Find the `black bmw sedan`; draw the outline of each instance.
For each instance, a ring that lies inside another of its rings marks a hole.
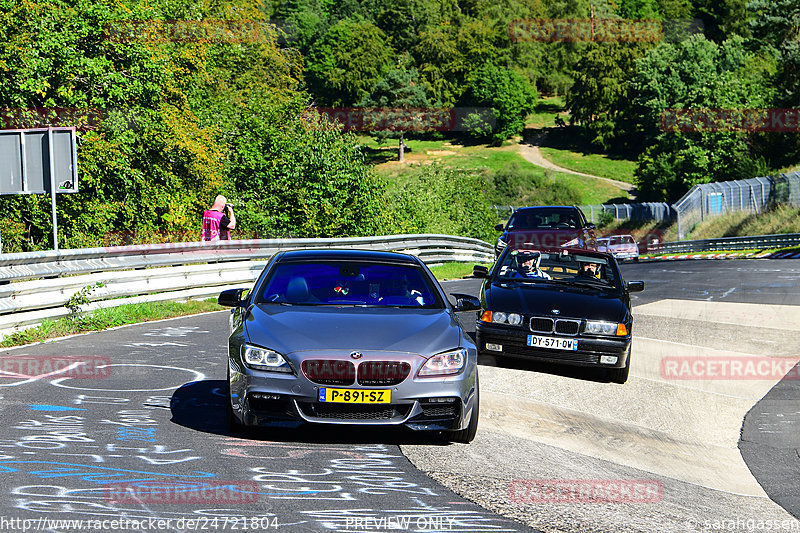
[[[644,290],[644,281],[625,281],[612,254],[580,249],[566,249],[546,251],[522,248],[516,249],[506,248],[490,271],[480,266],[475,267],[474,276],[486,278],[481,290],[481,311],[477,325],[477,346],[480,354],[524,358],[563,364],[604,368],[610,381],[620,383],[627,382],[633,320],[629,293]]]

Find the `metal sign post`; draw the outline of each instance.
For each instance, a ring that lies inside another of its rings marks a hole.
[[[50,193],[52,214],[54,250],[59,250],[56,202],[56,193],[78,192],[77,154],[76,131],[74,127],[51,127],[44,128],[0,130],[0,194],[39,194]]]
[[[55,252],[59,249],[57,226],[56,195],[55,154],[53,139],[53,129],[48,127],[49,166],[51,202],[52,210],[53,240]]]

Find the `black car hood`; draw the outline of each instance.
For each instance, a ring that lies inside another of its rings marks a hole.
[[[504,282],[487,282],[484,291],[487,309],[497,311],[514,312],[527,315],[554,316],[565,318],[585,318],[615,322],[624,322],[627,317],[627,308],[622,299],[622,293],[614,290],[599,290],[591,287],[543,282]],[[558,309],[557,314],[552,311]]]
[[[308,350],[373,350],[396,351],[428,355],[459,347],[462,339],[460,326],[445,309],[408,309],[394,308],[282,305],[253,305],[245,323],[249,342],[284,353]]]

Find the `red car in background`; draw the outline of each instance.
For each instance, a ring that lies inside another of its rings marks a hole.
[[[612,235],[597,239],[597,247],[598,251],[611,253],[618,261],[630,260],[639,261],[639,247],[632,235]]]
[[[496,258],[507,247],[518,248],[525,245],[544,250],[566,247],[596,250],[595,225],[589,222],[579,208],[574,206],[537,206],[520,208],[513,213],[506,225],[496,225],[495,230],[503,232],[499,238],[495,248]]]

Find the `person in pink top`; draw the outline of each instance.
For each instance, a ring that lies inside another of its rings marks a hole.
[[[230,240],[230,230],[234,229],[236,225],[236,221],[232,206],[229,204],[224,196],[218,195],[210,209],[204,211],[202,225],[202,241]]]

